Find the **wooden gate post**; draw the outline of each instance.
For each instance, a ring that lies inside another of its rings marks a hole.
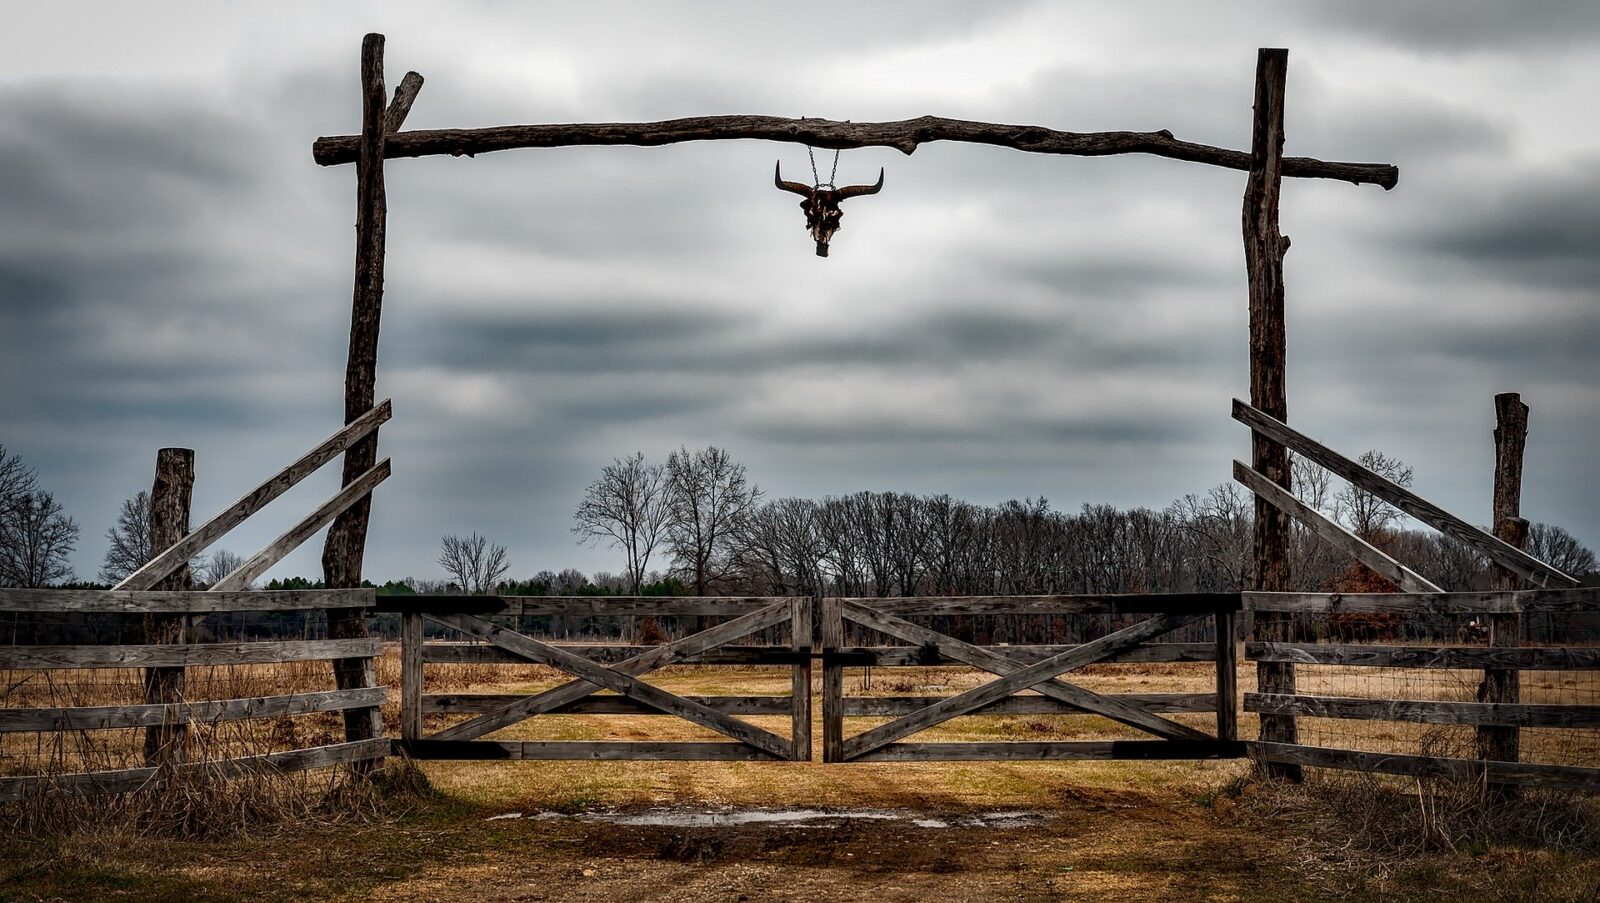
[[[1244,199],[1242,219],[1249,302],[1251,405],[1281,421],[1287,422],[1285,296],[1282,259],[1290,241],[1279,233],[1279,220],[1287,50],[1263,48],[1258,51],[1250,170]],[[1254,568],[1253,587],[1258,591],[1279,592],[1288,590],[1288,519],[1259,495],[1255,496]],[[1252,432],[1252,462],[1254,469],[1285,490],[1292,490],[1287,449],[1259,432]],[[1259,692],[1295,693],[1295,675],[1292,663],[1258,663]],[[1265,641],[1291,641],[1292,614],[1257,612],[1254,616],[1255,639]],[[1260,739],[1267,742],[1298,743],[1295,715],[1261,714]],[[1266,774],[1298,780],[1302,773],[1298,764],[1266,763]]]
[[[157,451],[148,525],[152,554],[160,554],[188,534],[194,471],[194,451],[186,448],[162,448]],[[181,723],[165,723],[145,728],[144,761],[146,765],[159,765],[166,762],[181,762],[185,758],[186,726]],[[146,668],[143,675],[144,702],[148,704],[176,704],[182,700],[186,671],[182,666]],[[187,642],[188,615],[179,614],[146,614],[143,619],[144,642],[151,644],[174,644]],[[155,590],[181,591],[191,589],[190,566],[186,563],[154,586]]]
[[[1237,613],[1231,609],[1225,610],[1219,609],[1214,616],[1216,659],[1216,684],[1217,706],[1216,731],[1218,741],[1233,742],[1238,740],[1238,694],[1237,663],[1238,646],[1236,633]]]
[[[791,700],[792,714],[792,749],[791,758],[797,761],[810,761],[812,757],[812,702],[811,685],[813,638],[813,599],[793,599],[791,619],[791,647],[797,658],[792,670]]]
[[[424,690],[424,675],[423,646],[425,639],[423,618],[420,613],[408,611],[401,614],[401,735],[404,740],[419,740],[423,738],[422,698]]]
[[[388,127],[383,70],[384,36],[370,33],[363,39],[361,61],[362,99],[362,136],[357,168],[356,256],[351,325],[345,389],[345,421],[350,422],[368,412],[375,402],[375,376],[383,285],[386,214],[383,162]],[[353,588],[361,586],[364,549],[371,505],[370,496],[364,496],[336,517],[327,534],[322,559],[325,584],[331,588]],[[354,443],[343,456],[343,485],[350,485],[377,462],[377,430]],[[376,684],[376,670],[372,659],[340,659],[333,664],[339,689],[367,688]],[[370,636],[365,609],[335,609],[328,612],[330,637],[338,639]],[[350,742],[382,736],[381,711],[376,708],[346,710],[345,735]]]
[[[821,653],[823,657],[823,761],[827,763],[844,762],[843,715],[844,689],[843,685],[844,669],[839,652],[844,642],[844,630],[840,598],[829,597],[820,599],[821,621]]]
[[[1516,548],[1525,549],[1529,523],[1520,517],[1520,494],[1529,409],[1515,392],[1495,395],[1496,427],[1493,433],[1496,451],[1493,490],[1493,522],[1496,536]],[[1477,749],[1480,759],[1514,762],[1519,758],[1519,729],[1514,726],[1480,726],[1477,730]],[[1516,703],[1519,699],[1519,672],[1514,669],[1486,669],[1479,691],[1479,702]],[[1521,644],[1520,614],[1488,614],[1489,645],[1493,647],[1515,647]],[[1493,565],[1494,589],[1510,591],[1523,588],[1522,581],[1516,574],[1498,565]],[[1497,792],[1512,793],[1514,788],[1502,785]]]

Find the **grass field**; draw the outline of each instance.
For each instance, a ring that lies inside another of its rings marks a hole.
[[[1429,826],[1413,786],[1316,780],[1304,788],[1279,789],[1250,782],[1248,762],[945,763],[431,762],[418,766],[432,790],[391,800],[380,815],[302,819],[203,841],[152,837],[127,824],[47,839],[10,836],[0,846],[0,900],[102,899],[563,900],[1428,899],[1600,899],[1592,841],[1581,829],[1569,841],[1520,843]],[[496,733],[503,739],[716,739],[711,733],[670,716],[546,716]],[[1139,734],[1095,716],[968,716],[918,739],[1109,739]],[[1074,679],[1097,691],[1206,692],[1213,678],[1207,665],[1096,666]],[[678,694],[787,694],[789,673],[782,669],[674,668],[651,679]],[[537,666],[429,666],[429,691],[521,692],[555,684],[557,673]],[[852,670],[846,692],[880,695],[954,693],[985,679],[963,669],[874,670],[870,692]],[[318,690],[326,677],[309,671],[257,677]],[[300,717],[306,733],[334,729],[334,715]],[[1405,843],[1407,811],[1429,843]],[[1395,821],[1395,837],[1377,838],[1373,818]],[[751,719],[785,734],[785,718]],[[1209,728],[1210,716],[1178,715],[1178,719]],[[1245,668],[1240,689],[1253,689],[1253,669]],[[429,716],[430,730],[459,717]],[[875,722],[851,718],[849,734]],[[391,654],[382,673],[397,674]]]

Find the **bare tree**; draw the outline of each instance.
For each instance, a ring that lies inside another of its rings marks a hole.
[[[225,549],[216,549],[197,570],[201,575],[203,582],[209,586],[214,585],[244,564],[244,557]],[[249,589],[251,585],[247,585],[241,589]]]
[[[4,446],[0,444],[0,511],[10,501],[37,489],[37,476],[35,471],[24,463],[19,456],[8,452]]]
[[[4,501],[4,508],[0,512],[0,585],[35,588],[47,586],[71,577],[72,571],[68,559],[75,547],[80,531],[78,525],[63,513],[62,507],[49,492],[35,490],[21,492]]]
[[[573,532],[580,537],[580,542],[603,541],[624,551],[627,561],[627,578],[632,592],[638,594],[651,557],[663,538],[670,514],[669,497],[664,470],[661,466],[648,464],[640,452],[604,467],[600,477],[588,486],[574,514]]]
[[[696,595],[707,595],[708,585],[726,574],[729,542],[763,497],[760,488],[748,481],[745,465],[734,461],[725,449],[711,446],[693,453],[683,448],[669,456],[665,470],[670,519],[666,528],[669,548],[682,570],[691,576]]]
[[[1351,531],[1369,543],[1377,539],[1401,518],[1401,512],[1371,493],[1352,484],[1340,492],[1337,497],[1339,509]],[[1362,467],[1401,486],[1410,487],[1415,470],[1399,459],[1390,457],[1375,449],[1363,453],[1357,461]]]
[[[439,563],[464,593],[476,595],[489,593],[509,569],[505,547],[489,542],[486,537],[475,532],[465,539],[452,535],[443,536]]]
[[[115,524],[106,531],[106,538],[109,544],[99,572],[100,580],[115,584],[147,563],[154,557],[149,529],[150,499],[148,491],[140,491],[133,497],[123,501]]]
[[[1527,547],[1528,553],[1567,574],[1580,579],[1597,570],[1596,554],[1584,546],[1571,534],[1562,527],[1541,523],[1536,523],[1530,526]]]

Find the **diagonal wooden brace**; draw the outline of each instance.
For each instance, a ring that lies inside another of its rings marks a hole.
[[[635,677],[700,654],[781,622],[789,614],[785,603],[778,603],[738,617],[708,629],[658,647],[618,663],[611,670]],[[586,680],[576,680],[524,698],[429,736],[428,740],[472,740],[540,714],[545,714],[604,689]]]
[[[699,703],[666,691],[621,672],[601,666],[582,657],[510,630],[493,625],[479,617],[463,614],[427,613],[424,617],[483,640],[521,657],[561,669],[601,688],[609,689],[669,714],[673,714],[727,736],[781,759],[787,759],[790,753],[789,740]],[[779,621],[788,616],[787,607],[779,606]]]
[[[973,712],[1030,686],[1051,697],[1171,739],[1214,740],[1203,732],[1086,690],[1053,680],[1056,676],[1133,647],[1199,619],[1211,616],[1209,612],[1160,615],[1027,666],[901,620],[877,613],[857,603],[846,603],[846,617],[912,642],[927,642],[927,638],[912,639],[910,635],[926,630],[954,658],[1003,676],[999,679],[931,705],[844,741],[844,758],[854,758],[955,717]]]

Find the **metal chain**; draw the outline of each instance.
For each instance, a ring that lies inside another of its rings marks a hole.
[[[840,150],[836,149],[829,180],[825,184],[820,180],[820,176],[817,170],[814,155],[814,149],[808,145],[808,156],[813,173],[814,186],[821,189],[824,185],[831,189],[836,187],[836,178],[840,155]]]

